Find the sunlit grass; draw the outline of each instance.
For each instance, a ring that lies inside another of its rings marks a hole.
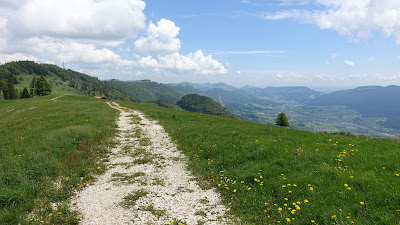
[[[400,160],[400,143],[385,139],[373,139],[364,137],[318,134],[228,119],[214,116],[168,109],[148,105],[121,103],[125,106],[140,110],[150,117],[159,121],[184,153],[190,158],[190,167],[193,172],[200,177],[204,185],[218,188],[233,214],[239,217],[243,223],[252,224],[400,224],[400,218]]]
[[[69,198],[74,189],[93,178],[93,174],[100,173],[104,168],[100,160],[106,155],[108,146],[114,127],[115,111],[103,102],[93,100],[87,97],[73,96],[65,96],[55,101],[51,101],[56,95],[37,98],[7,101],[0,101],[0,224],[24,224],[29,221],[37,222],[73,223],[76,219],[63,202]]]

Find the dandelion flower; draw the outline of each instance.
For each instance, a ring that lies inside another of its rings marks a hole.
[[[306,198],[304,201],[304,203],[308,203],[309,202]]]
[[[284,198],[285,201],[288,201],[288,198]]]
[[[351,190],[350,186],[349,188],[348,186],[347,190]]]
[[[290,218],[286,218],[286,221],[289,222],[292,220]]]
[[[311,223],[315,223],[315,220],[311,220]]]
[[[345,187],[348,187],[348,184],[344,184]]]
[[[399,174],[398,174],[395,175],[398,177],[400,176]]]
[[[330,218],[332,219],[336,219],[336,215],[334,215]]]
[[[353,177],[355,176],[350,176],[351,179],[355,178]]]
[[[362,205],[366,204],[364,202],[360,202],[361,206]]]
[[[288,206],[286,203],[284,205],[285,207]]]
[[[313,187],[310,187],[310,191],[313,191],[314,190]]]
[[[236,193],[237,189],[234,189],[233,192]]]
[[[278,211],[282,211],[282,208],[280,207],[279,206]]]
[[[291,213],[294,214],[295,214],[296,210],[292,210]]]

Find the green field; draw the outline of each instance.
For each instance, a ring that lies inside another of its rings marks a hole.
[[[200,178],[204,185],[219,188],[225,201],[231,209],[231,213],[239,217],[244,224],[379,224],[400,224],[400,176],[400,143],[387,139],[376,139],[364,137],[319,134],[252,123],[206,115],[137,104],[120,103],[125,106],[143,111],[152,118],[159,120],[184,153],[190,158],[190,168]]]
[[[92,175],[100,173],[104,168],[100,159],[104,158],[113,133],[115,115],[115,111],[103,102],[81,96],[64,96],[55,101],[50,100],[59,95],[52,95],[44,97],[38,97],[31,99],[0,101],[0,224],[39,224],[41,220],[46,223],[54,224],[77,223],[76,214],[69,211],[67,205],[63,203],[69,198],[72,192],[83,184],[93,179]]]
[[[230,209],[228,214],[236,217],[246,224],[400,224],[400,142],[387,139],[375,139],[364,136],[347,136],[322,134],[265,125],[208,115],[158,107],[154,105],[119,102],[123,106],[142,111],[150,118],[159,120],[178,146],[189,158],[189,167],[203,186],[217,188]],[[74,224],[79,221],[76,213],[69,210],[67,201],[73,191],[80,188],[84,183],[93,179],[92,175],[100,173],[104,168],[102,161],[106,160],[107,146],[113,145],[112,140],[116,112],[102,101],[82,96],[64,96],[55,101],[50,100],[58,95],[29,99],[0,101],[0,211],[0,224],[53,224]]]

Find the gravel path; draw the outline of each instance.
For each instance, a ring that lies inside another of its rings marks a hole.
[[[108,103],[111,107],[120,111],[120,116],[117,122],[119,135],[116,139],[118,146],[112,149],[107,171],[96,179],[98,180],[80,192],[72,200],[72,208],[84,214],[80,224],[189,224],[227,224],[228,220],[225,215],[226,207],[220,203],[220,196],[214,189],[202,190],[188,170],[185,156],[177,150],[176,145],[172,143],[168,135],[157,122],[148,120],[139,112],[124,108],[115,103]]]

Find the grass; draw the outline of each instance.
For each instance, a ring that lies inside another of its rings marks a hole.
[[[61,207],[62,203],[70,197],[73,190],[80,187],[83,183],[93,180],[93,175],[101,172],[104,168],[101,161],[107,154],[107,146],[111,144],[110,139],[113,135],[115,111],[103,102],[81,96],[65,96],[60,98],[55,102],[51,101],[57,94],[38,98],[6,101],[0,101],[0,210],[0,224],[19,224],[38,223],[42,221],[46,223],[75,223],[76,219],[73,212],[69,212],[67,206]],[[51,207],[52,202],[60,206],[56,209]]]
[[[135,204],[135,202],[141,198],[141,197],[145,197],[149,192],[142,190],[137,190],[139,191],[135,191],[124,197],[125,202],[124,203],[125,206],[129,206]]]
[[[374,139],[363,136],[345,136],[313,133],[246,122],[203,114],[187,112],[141,104],[121,103],[121,105],[140,110],[150,118],[159,120],[178,146],[190,159],[189,166],[195,175],[199,176],[203,185],[218,188],[225,202],[230,208],[232,213],[241,219],[244,224],[337,224],[400,224],[400,176],[400,143],[387,139]]]

